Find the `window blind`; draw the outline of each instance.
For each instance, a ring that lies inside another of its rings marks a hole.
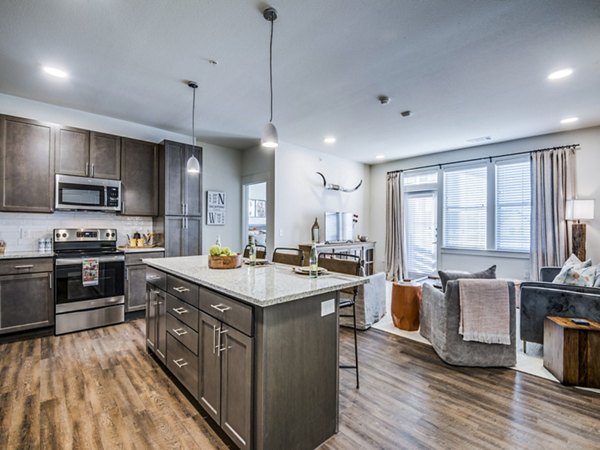
[[[432,274],[436,268],[437,253],[435,223],[435,217],[436,199],[435,192],[412,192],[406,194],[405,219],[405,237],[407,257],[406,266],[409,277]]]
[[[443,238],[445,247],[453,248],[486,250],[487,240],[487,166],[480,166],[462,169],[444,171],[443,182]]]
[[[530,160],[496,164],[496,195],[495,230],[496,250],[529,252],[530,248],[531,189],[530,174]]]

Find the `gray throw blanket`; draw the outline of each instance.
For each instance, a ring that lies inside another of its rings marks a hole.
[[[491,344],[499,344],[510,345],[510,310],[509,293],[507,281],[486,279],[465,279],[459,281],[460,313],[460,319],[459,332],[465,341],[476,341]]]

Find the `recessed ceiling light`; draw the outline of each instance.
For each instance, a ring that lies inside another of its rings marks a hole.
[[[385,155],[379,154],[381,155],[376,155],[375,158],[379,160],[384,159],[385,159]]]
[[[332,144],[336,142],[336,138],[332,136],[326,136],[323,141],[327,144]]]
[[[492,138],[489,136],[482,136],[484,137],[479,137],[468,139],[467,142],[474,143],[480,143],[490,141]]]
[[[576,122],[579,120],[578,117],[569,117],[571,118],[566,118],[561,120],[560,123],[563,124],[568,124]]]
[[[48,66],[44,66],[42,69],[46,74],[59,78],[68,78],[69,74],[67,72],[60,69]]]
[[[573,69],[571,68],[565,68],[553,72],[549,74],[547,78],[550,80],[555,80],[564,78],[569,76],[573,73]]]

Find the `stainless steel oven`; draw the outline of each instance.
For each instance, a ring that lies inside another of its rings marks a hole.
[[[55,265],[54,269],[55,285],[55,331],[57,335],[116,323],[124,322],[124,254],[116,249],[116,229],[62,229],[54,231]]]
[[[55,209],[60,210],[88,210],[111,211],[120,211],[121,207],[121,181],[114,180],[61,175],[57,174],[55,186]]]

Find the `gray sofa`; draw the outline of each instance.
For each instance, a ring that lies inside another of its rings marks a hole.
[[[543,344],[543,324],[545,316],[577,317],[600,322],[600,288],[571,286],[570,285],[556,284],[551,282],[560,271],[561,267],[543,267],[540,271],[540,282],[525,282],[521,284],[520,329],[520,335],[524,343],[533,342]]]
[[[458,332],[460,315],[459,288],[460,281],[448,281],[445,294],[427,283],[423,284],[423,293],[420,314],[421,327],[420,334],[431,342],[432,346],[441,359],[450,364],[461,366],[492,367],[507,367],[516,365],[516,323],[515,300],[515,290],[513,282],[508,282],[510,307],[510,335],[511,345],[490,344],[470,341],[464,341]]]

